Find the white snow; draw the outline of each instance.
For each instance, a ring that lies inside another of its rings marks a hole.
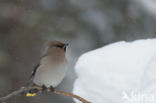
[[[75,70],[78,76],[74,84],[73,93],[83,97],[93,103],[156,103],[156,48],[156,39],[147,39],[145,40],[137,40],[133,42],[127,42],[123,41],[111,44],[84,54],[80,57],[77,63],[76,62]],[[80,102],[76,100],[75,99],[76,103],[80,103]]]

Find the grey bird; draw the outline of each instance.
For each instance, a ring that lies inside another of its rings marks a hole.
[[[49,47],[48,48],[48,49],[45,55],[41,58],[40,62],[34,69],[32,73],[30,78],[33,83],[34,84],[38,86],[41,86],[47,88],[54,88],[58,86],[61,82],[65,76],[67,69],[68,65],[67,60],[65,55],[66,49],[66,47],[69,45],[58,41],[51,41],[44,44]]]

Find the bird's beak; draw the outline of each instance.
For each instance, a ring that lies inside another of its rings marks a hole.
[[[70,44],[66,43],[65,43],[63,47],[64,48],[65,48]]]

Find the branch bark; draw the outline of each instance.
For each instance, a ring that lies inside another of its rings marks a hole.
[[[11,93],[6,96],[0,98],[0,103],[3,103],[7,100],[14,96],[24,92],[28,91],[32,89],[34,89],[34,87],[21,87],[21,88]]]
[[[25,92],[26,92],[33,89],[38,89],[40,88],[32,87],[21,87],[21,88],[11,93],[6,96],[0,98],[0,103],[4,103],[4,102],[12,97],[22,93]],[[68,96],[72,97],[82,102],[83,103],[92,103],[79,96],[71,93],[59,91],[57,90],[55,90],[51,92],[53,92],[53,93],[61,95]],[[48,89],[49,92],[52,90]]]
[[[66,92],[64,92],[55,90],[53,91],[55,94],[59,94],[72,97],[77,99],[83,103],[92,103],[88,101],[81,97],[77,95]]]

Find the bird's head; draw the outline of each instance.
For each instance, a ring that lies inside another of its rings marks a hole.
[[[66,43],[63,43],[59,41],[53,40],[54,41],[47,42],[44,44],[50,48],[54,48],[52,47],[64,49],[64,51],[66,51],[66,47],[70,44]]]

